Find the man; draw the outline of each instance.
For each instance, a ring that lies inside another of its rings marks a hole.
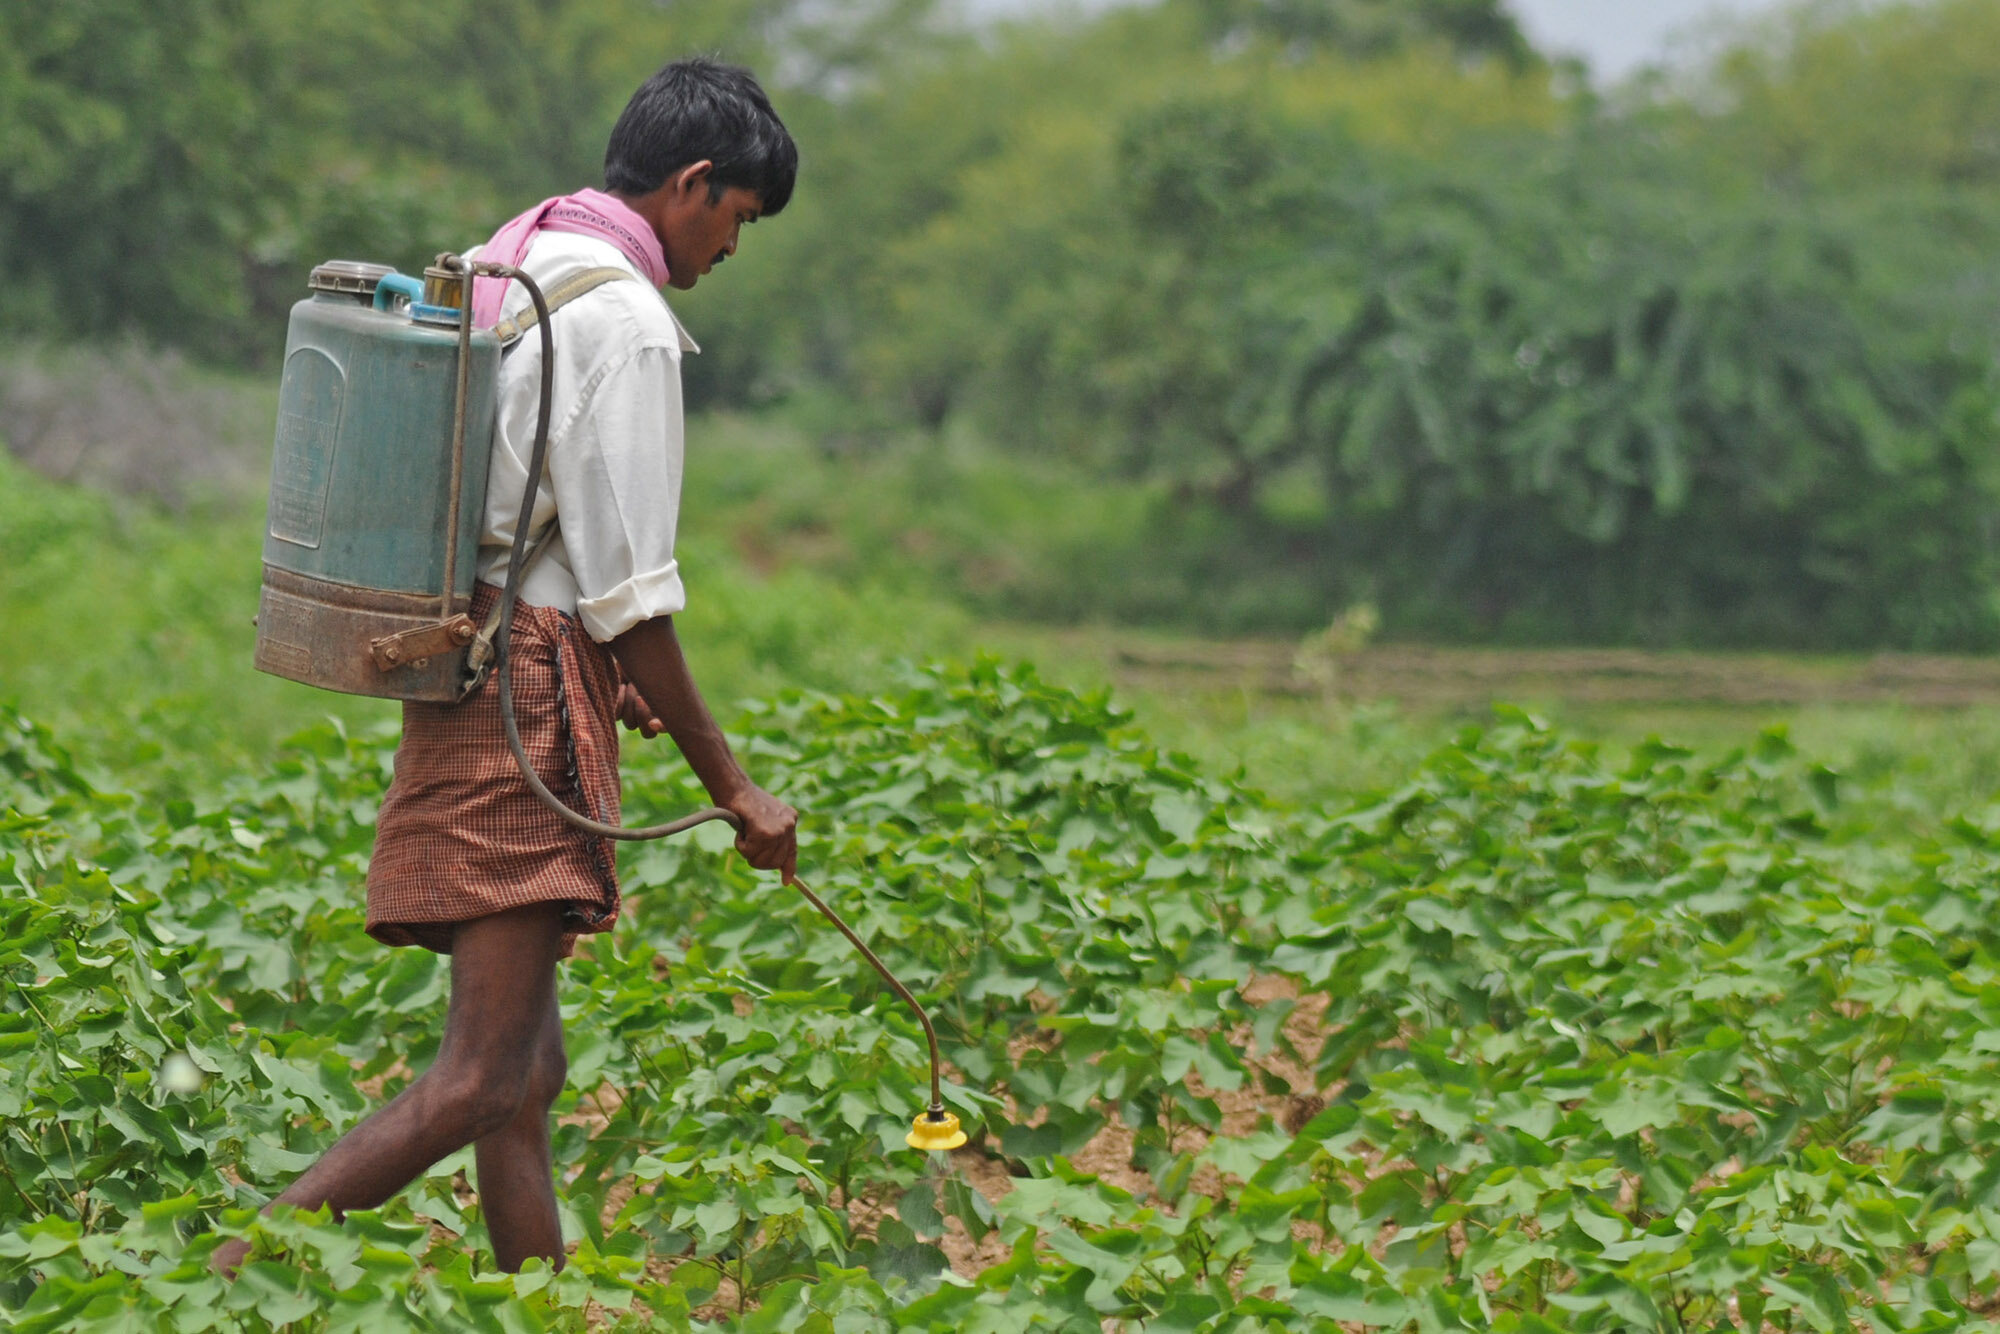
[[[736,847],[755,867],[794,873],[797,813],[749,780],[708,711],[680,649],[671,616],[686,602],[673,550],[683,464],[679,358],[695,348],[656,289],[686,289],[736,250],[741,226],[783,209],[796,179],[796,146],[748,71],[697,59],[666,65],[635,93],[610,136],[603,189],[547,201],[504,226],[479,255],[523,268],[544,288],[591,268],[624,271],[553,314],[554,386],[548,462],[535,501],[533,532],[555,523],[556,535],[525,578],[512,630],[513,692],[526,750],[542,779],[573,807],[606,822],[618,821],[617,718],[648,737],[669,732],[714,800],[743,823]],[[530,794],[504,741],[493,677],[461,705],[405,704],[403,735],[369,873],[367,930],[385,944],[423,946],[451,956],[451,998],[442,1043],[432,1067],[388,1104],[347,1134],[274,1202],[337,1211],[378,1206],[441,1158],[473,1143],[480,1202],[499,1265],[513,1271],[533,1255],[560,1265],[563,1249],[553,1188],[548,1116],[567,1075],[554,971],[579,934],[608,929],[620,906],[611,844],[568,825]],[[473,618],[484,618],[504,580],[538,417],[542,348],[534,332],[505,354]],[[477,281],[471,316],[482,327],[532,308],[520,282]],[[217,1250],[214,1266],[233,1274],[248,1249],[239,1240]]]

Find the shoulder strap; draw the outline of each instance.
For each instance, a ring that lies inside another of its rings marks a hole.
[[[545,293],[545,301],[551,315],[566,304],[609,282],[636,278],[631,272],[620,267],[606,266],[583,270],[561,281]],[[518,316],[501,319],[493,328],[503,349],[510,347],[538,323],[538,313],[531,305]]]

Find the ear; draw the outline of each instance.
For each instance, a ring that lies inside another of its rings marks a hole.
[[[705,201],[707,197],[707,187],[714,168],[713,160],[703,159],[687,165],[677,171],[670,179],[674,194],[681,198],[691,197],[698,189]]]

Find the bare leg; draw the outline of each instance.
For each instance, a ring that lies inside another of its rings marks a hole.
[[[528,1091],[513,1121],[475,1142],[475,1168],[481,1208],[499,1267],[514,1272],[530,1256],[548,1257],[560,1269],[564,1253],[553,1183],[549,1113],[564,1084],[567,1070],[559,1008],[551,985]]]
[[[451,999],[439,1054],[429,1069],[391,1102],[354,1128],[272,1202],[306,1208],[331,1207],[335,1213],[378,1207],[440,1159],[511,1125],[521,1114],[537,1072],[554,1001],[554,971],[563,930],[559,904],[534,904],[459,925],[453,940]],[[210,1263],[221,1272],[234,1273],[249,1248],[239,1240],[219,1248]],[[489,1229],[513,1235],[511,1224],[496,1224],[489,1208]],[[559,1235],[546,1252],[552,1260],[561,1254]],[[550,1229],[529,1230],[537,1242],[549,1239]]]

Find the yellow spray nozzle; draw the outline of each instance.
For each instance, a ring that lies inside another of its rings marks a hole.
[[[935,1106],[915,1119],[912,1130],[905,1139],[912,1148],[929,1151],[942,1151],[954,1149],[965,1144],[967,1139],[955,1114],[945,1111],[940,1107]]]

